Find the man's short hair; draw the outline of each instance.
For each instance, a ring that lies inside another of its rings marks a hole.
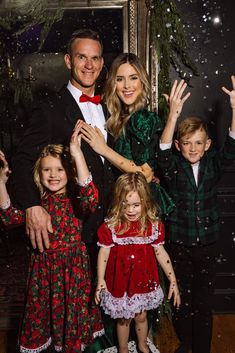
[[[103,51],[103,44],[101,39],[99,33],[93,30],[89,29],[80,29],[73,32],[69,40],[67,47],[67,51],[71,56],[71,50],[73,42],[77,39],[90,39],[95,40],[99,42],[101,47],[101,54]]]

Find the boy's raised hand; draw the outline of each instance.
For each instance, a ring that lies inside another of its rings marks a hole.
[[[7,161],[6,161],[4,153],[1,150],[0,152],[0,183],[5,184],[6,184],[8,179],[9,175],[11,172],[9,169]]]
[[[230,96],[230,100],[231,108],[234,109],[235,109],[235,76],[233,75],[232,74],[231,78],[233,89],[231,91],[226,88],[227,87],[222,87],[222,90],[227,94]]]
[[[170,96],[166,94],[163,94],[169,106],[170,112],[169,111],[169,116],[173,116],[177,119],[181,113],[184,103],[189,97],[191,93],[189,91],[184,97],[183,94],[184,92],[187,87],[187,83],[183,80],[179,81],[175,80],[171,89]]]

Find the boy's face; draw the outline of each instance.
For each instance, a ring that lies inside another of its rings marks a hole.
[[[186,135],[182,137],[179,141],[175,139],[175,145],[178,151],[180,151],[185,159],[189,161],[192,165],[198,162],[202,158],[204,154],[209,148],[211,144],[211,139],[209,139],[205,131],[203,130],[197,130],[196,132],[191,135]]]

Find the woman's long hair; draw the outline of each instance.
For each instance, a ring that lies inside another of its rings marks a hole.
[[[106,84],[104,93],[105,99],[110,116],[108,120],[106,125],[108,130],[114,137],[116,139],[123,133],[125,133],[125,127],[127,122],[132,114],[141,109],[147,106],[149,102],[150,91],[150,87],[148,75],[144,67],[141,63],[139,59],[135,54],[129,53],[124,53],[117,56],[114,60],[111,66]],[[136,71],[142,84],[142,91],[135,101],[132,105],[126,105],[121,101],[116,92],[116,80],[117,72],[120,66],[125,63],[129,63]]]
[[[158,208],[152,198],[149,186],[143,174],[138,172],[136,173],[126,173],[121,175],[116,181],[114,191],[112,204],[110,209],[108,213],[106,222],[111,229],[116,228],[117,233],[121,234],[125,232],[129,228],[131,223],[125,216],[125,207],[127,194],[131,192],[137,192],[140,198],[141,202],[141,216],[139,220],[140,224],[140,234],[142,234],[143,236],[149,222],[153,223],[157,223],[159,216]]]

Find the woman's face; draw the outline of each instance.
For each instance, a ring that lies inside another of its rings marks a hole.
[[[127,105],[132,105],[136,100],[141,93],[142,91],[142,84],[139,75],[134,67],[128,63],[127,63],[120,65],[120,66],[117,71],[116,78],[116,92],[118,96],[123,103]]]

